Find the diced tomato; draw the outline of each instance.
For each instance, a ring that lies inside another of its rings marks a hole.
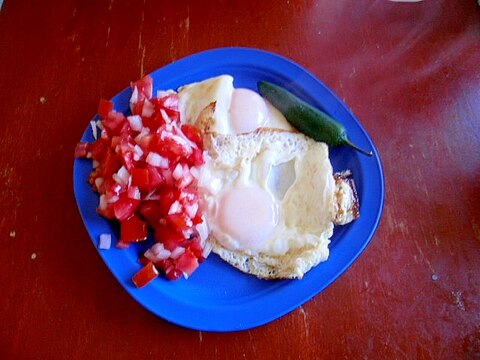
[[[185,146],[174,139],[175,138],[168,137],[163,140],[162,148],[160,152],[163,156],[164,155],[170,159],[177,159],[181,157],[187,157],[190,155],[191,151]]]
[[[204,164],[206,162],[205,161],[202,150],[198,148],[195,148],[192,150],[192,154],[188,157],[188,161],[189,165],[194,166],[200,166]]]
[[[176,122],[180,121],[180,114],[178,105],[179,99],[177,94],[172,93],[172,94],[167,95],[160,98],[155,99],[154,102],[158,110],[163,109],[166,113],[171,121]]]
[[[104,182],[103,186],[104,188],[105,193],[107,202],[111,203],[116,202],[112,200],[115,197],[119,197],[121,193],[125,190],[126,186],[123,186],[115,181],[111,178],[107,178]]]
[[[120,222],[132,216],[139,205],[140,201],[139,200],[131,199],[128,197],[126,193],[122,193],[117,201],[113,205],[115,216]]]
[[[131,104],[131,111],[133,115],[137,115],[141,116],[145,100],[143,99]]]
[[[182,124],[181,129],[182,131],[189,140],[196,144],[199,148],[203,148],[203,140],[201,135],[198,129],[191,125],[187,124]]]
[[[161,242],[167,250],[172,251],[174,250],[185,241],[184,236],[173,227],[169,224],[164,224],[160,223],[155,229],[154,237],[157,242]]]
[[[158,189],[156,193],[158,196],[158,201],[157,201],[161,215],[161,217],[165,217],[168,213],[172,205],[178,198],[178,191],[176,191],[173,187],[167,186],[162,186],[162,187]]]
[[[138,217],[136,215],[132,215],[131,217],[125,220],[121,221],[120,234],[120,240],[123,242],[135,242],[142,241],[147,239],[147,224]]]
[[[152,116],[147,118],[143,118],[143,125],[148,128],[153,132],[156,132],[161,126],[165,125],[163,118],[160,113],[155,112]]]
[[[102,122],[102,123],[106,129],[110,131],[111,134],[117,134],[121,131],[120,130],[124,124],[124,122],[128,122],[123,114],[119,112],[111,111],[107,116]]]
[[[104,161],[102,165],[102,172],[104,177],[106,178],[110,178],[112,177],[114,173],[116,173],[121,166],[122,163],[120,157],[116,154],[110,149],[109,149],[105,157]]]
[[[182,174],[182,175],[176,182],[177,187],[180,189],[186,188],[188,186],[192,183],[193,179],[194,179],[193,176],[189,170],[188,167],[184,167]]]
[[[142,253],[141,255],[139,255],[138,259],[138,263],[144,266],[148,264],[149,261],[150,263],[150,260],[146,258]]]
[[[101,136],[91,143],[79,142],[75,149],[75,157],[91,158],[97,162],[88,179],[92,187],[100,196],[97,212],[108,219],[115,219],[120,225],[120,235],[116,247],[121,248],[128,248],[132,242],[144,241],[148,235],[148,225],[153,229],[157,248],[162,247],[164,254],[153,263],[145,257],[141,257],[142,269],[136,273],[132,279],[136,286],[141,287],[159,275],[157,270],[163,270],[166,278],[171,280],[190,276],[204,258],[202,243],[194,225],[202,223],[203,217],[196,185],[198,167],[204,163],[202,136],[198,130],[190,125],[181,125],[178,94],[163,92],[152,99],[153,85],[151,77],[147,76],[131,84],[132,94],[130,100],[130,108],[133,115],[127,118],[123,113],[115,111],[113,102],[101,98],[98,108],[100,119]]]
[[[131,172],[132,178],[132,185],[138,186],[141,190],[145,191],[149,191],[151,189],[150,182],[149,170],[146,168],[133,168]]]
[[[159,274],[156,268],[152,262],[149,262],[139,270],[132,278],[132,280],[134,284],[137,288],[141,288],[149,283],[159,275]]]
[[[203,249],[198,235],[196,235],[188,242],[187,249],[192,252],[199,261],[203,261],[204,260],[203,253]]]
[[[158,201],[150,200],[146,201],[143,201],[140,205],[139,212],[151,227],[154,228],[157,226],[162,215]]]
[[[191,219],[184,213],[177,213],[175,214],[169,214],[167,217],[168,221],[177,229],[181,231],[185,230],[193,226],[193,223]]]
[[[99,139],[90,144],[90,150],[92,158],[93,159],[101,163],[103,163],[109,149],[108,141],[102,138],[99,138]]]
[[[99,105],[98,108],[98,113],[101,117],[103,119],[107,118],[109,113],[112,111],[113,111],[113,102],[104,99],[100,99]]]
[[[175,267],[176,269],[181,271],[186,277],[190,276],[198,267],[199,265],[197,257],[188,249],[185,252],[179,256],[176,262]]]
[[[74,156],[76,158],[86,158],[89,151],[90,143],[86,142],[80,142],[76,144]]]
[[[173,259],[168,259],[163,261],[159,264],[161,268],[165,271],[165,275],[167,279],[172,280],[176,280],[180,278],[183,274],[181,270],[177,269],[176,268]]]
[[[150,182],[149,189],[150,191],[158,187],[163,184],[165,180],[164,176],[160,173],[158,169],[152,166],[148,165],[147,164],[147,168],[149,175],[149,184]]]
[[[131,84],[132,89],[137,88],[139,94],[139,98],[143,98],[150,99],[152,98],[153,88],[153,80],[148,74],[141,79],[136,81]]]

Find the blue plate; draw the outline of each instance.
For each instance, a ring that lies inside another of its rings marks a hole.
[[[275,281],[261,280],[243,273],[225,263],[215,254],[211,254],[208,258],[188,280],[168,281],[162,278],[156,279],[146,287],[137,290],[131,282],[131,277],[140,267],[137,261],[138,253],[148,245],[132,246],[124,251],[113,247],[109,251],[99,250],[100,255],[119,282],[130,295],[147,309],[165,320],[189,328],[207,331],[234,331],[252,328],[268,323],[293,310],[319,293],[341,275],[363,251],[371,239],[378,225],[384,202],[384,180],[379,156],[371,140],[357,119],[337,97],[324,84],[303,68],[286,58],[260,50],[244,48],[221,48],[202,52],[182,59],[150,73],[154,81],[154,92],[159,89],[175,89],[182,85],[222,74],[233,74],[235,87],[246,87],[256,90],[257,81],[266,80],[282,85],[307,101],[329,113],[346,127],[352,141],[361,147],[374,152],[374,157],[367,157],[347,147],[331,149],[331,160],[335,171],[351,168],[361,203],[361,217],[349,225],[335,227],[330,248],[330,258],[307,273],[302,280],[281,280]],[[92,168],[91,161],[77,159],[74,163],[74,191],[79,210],[92,242],[97,248],[99,235],[103,233],[112,233],[115,241],[119,229],[96,213],[98,198],[86,181]],[[127,88],[112,98],[116,110],[127,113],[131,89]],[[92,133],[89,126],[82,137],[82,141],[93,141]]]

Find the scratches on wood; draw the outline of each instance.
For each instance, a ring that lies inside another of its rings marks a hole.
[[[250,340],[251,350],[253,354],[253,358],[257,358],[257,351],[255,339],[254,334],[253,336],[252,331],[248,330],[248,335]]]
[[[475,219],[472,219],[471,222],[473,232],[476,239],[476,240],[480,242],[480,228],[478,224],[476,223]]]
[[[464,311],[466,311],[465,304],[463,298],[463,292],[461,291],[451,291],[451,294],[453,298],[454,304],[457,307],[461,310]]]
[[[111,28],[112,27],[108,26],[107,31],[107,37],[105,47],[107,48],[109,44],[109,43]]]
[[[199,344],[201,345],[203,341],[203,336],[202,331],[199,331],[198,336],[199,334]]]
[[[303,317],[303,321],[304,325],[305,333],[306,338],[310,337],[309,336],[309,330],[308,319],[307,314],[304,309],[303,306],[300,306],[299,310]]]
[[[145,0],[143,2],[141,16],[141,20],[139,32],[138,43],[139,62],[140,72],[140,77],[141,79],[144,75],[144,63],[146,51],[146,48],[142,41],[142,34],[144,25],[145,17]]]
[[[434,275],[435,271],[431,263],[427,257],[425,255],[417,240],[418,239],[414,239],[414,242],[417,249],[420,255],[425,262],[428,266],[430,270]]]

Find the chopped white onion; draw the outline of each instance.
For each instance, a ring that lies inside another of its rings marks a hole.
[[[160,109],[160,113],[162,116],[162,117],[166,124],[168,124],[172,123],[172,120],[171,119],[164,109]]]
[[[200,237],[201,243],[203,244],[207,239],[209,235],[209,229],[206,221],[204,216],[202,216],[202,219],[203,221],[195,226],[196,229]]]
[[[204,244],[202,252],[202,256],[206,259],[213,249],[213,246],[211,242],[208,241]]]
[[[150,117],[154,114],[155,110],[153,103],[152,103],[147,99],[146,98],[142,109],[142,116],[145,117]]]
[[[126,166],[122,166],[117,172],[112,175],[112,177],[118,184],[123,185],[128,185],[129,181],[130,175],[128,171],[125,167]]]
[[[98,189],[103,185],[104,181],[105,180],[101,177],[97,177],[95,180],[95,187]]]
[[[173,171],[172,175],[175,180],[178,180],[183,177],[184,173],[184,169],[182,165],[179,162]]]
[[[140,132],[142,130],[143,126],[143,124],[141,116],[137,115],[130,115],[132,116],[127,116],[127,119],[129,123],[132,130]]]
[[[131,97],[129,101],[130,105],[136,104],[138,101],[138,90],[137,86],[134,86]],[[131,107],[132,109],[132,106]]]
[[[114,195],[110,197],[111,198],[106,199],[106,202],[109,204],[114,203],[119,200],[119,196],[118,195]]]
[[[111,234],[101,234],[99,238],[99,243],[98,248],[107,250],[110,249],[111,245]]]
[[[168,215],[180,213],[182,209],[182,206],[179,201],[174,201],[176,202],[173,202],[169,209],[168,214]]]
[[[199,207],[198,204],[199,203],[195,203],[191,205],[187,205],[185,208],[185,210],[188,216],[193,219],[196,215]]]
[[[92,134],[94,139],[97,140],[98,133],[98,129],[96,123],[96,121],[92,120],[91,119],[90,123],[92,130]]]
[[[185,248],[178,246],[180,247],[175,248],[171,253],[170,257],[174,259],[178,258],[181,255],[185,252]]]
[[[168,169],[169,165],[169,163],[168,159],[155,152],[149,152],[145,160],[150,165],[164,169]]]
[[[140,146],[136,144],[134,147],[134,153],[133,158],[135,161],[139,161],[142,157],[144,153]]]
[[[97,128],[101,130],[105,129],[104,128],[103,124],[101,120],[97,120],[96,123]]]
[[[155,243],[153,246],[144,253],[144,256],[151,261],[154,262],[166,259],[170,257],[171,253],[169,250],[165,249],[162,243]]]
[[[134,140],[138,145],[141,141],[145,136],[150,134],[150,129],[147,127],[143,127],[140,132],[134,139]]]
[[[108,204],[105,193],[99,196],[99,204],[98,206],[99,210],[106,210]]]
[[[191,175],[197,180],[199,179],[200,174],[200,170],[196,167],[191,167],[190,170]]]

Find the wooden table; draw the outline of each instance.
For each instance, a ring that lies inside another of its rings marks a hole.
[[[58,1],[36,2],[5,0],[0,13],[1,72],[0,201],[0,230],[2,244],[0,254],[0,357],[4,359],[142,359],[146,358],[211,359],[381,359],[472,359],[480,357],[480,9],[475,0],[444,0],[404,3],[385,1],[231,1]],[[72,190],[73,150],[102,98],[109,98],[137,78],[182,57],[207,49],[232,46],[260,48],[282,55],[302,65],[329,86],[358,117],[375,142],[381,156],[386,180],[386,199],[381,223],[370,245],[348,271],[324,291],[294,311],[265,326],[233,333],[214,333],[195,331],[173,325],[151,314],[130,297],[114,279],[92,245],[78,212]]]

